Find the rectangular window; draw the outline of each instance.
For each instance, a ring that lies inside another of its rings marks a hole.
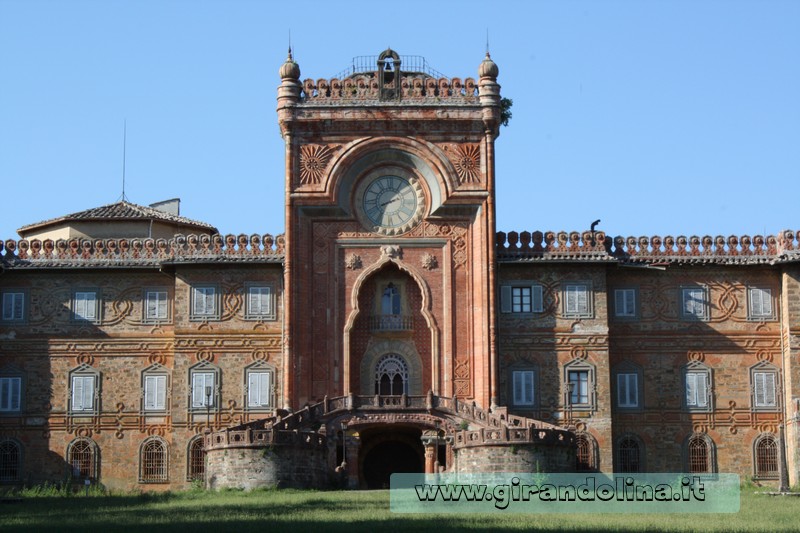
[[[501,286],[501,313],[539,313],[543,312],[543,289],[542,285],[532,283],[523,285],[505,285]]]
[[[214,382],[215,372],[196,372],[192,374],[192,407],[199,408],[214,407],[215,389]]]
[[[20,377],[0,377],[0,412],[15,412],[20,411],[21,401],[21,387],[22,381]]]
[[[168,320],[169,314],[169,308],[168,291],[164,290],[147,290],[145,293],[145,322],[156,322]]]
[[[563,312],[565,316],[576,316],[587,317],[591,314],[589,285],[583,284],[569,284],[564,286],[564,307]]]
[[[754,385],[755,407],[760,407],[765,408],[777,406],[776,383],[776,378],[777,374],[774,372],[753,372]]]
[[[269,286],[256,286],[247,286],[247,297],[245,318],[250,319],[266,319],[274,317],[272,302],[272,288]]]
[[[73,302],[73,319],[94,322],[98,321],[98,299],[96,291],[78,291],[74,293]]]
[[[757,288],[749,288],[748,292],[749,308],[749,318],[755,319],[773,318],[771,290],[769,289]]]
[[[217,307],[216,288],[212,286],[207,286],[203,287],[194,287],[192,291],[192,318],[209,318],[217,316]]]
[[[148,375],[144,377],[144,410],[166,410],[166,389],[167,375]]]
[[[517,406],[534,406],[534,370],[524,370],[522,371],[512,371],[513,393],[513,404]]]
[[[708,300],[707,289],[702,287],[682,288],[682,316],[685,318],[691,318],[703,320],[708,318]]]
[[[72,398],[71,411],[94,411],[95,383],[96,376],[92,375],[74,375],[72,378]]]
[[[623,408],[633,408],[638,407],[638,373],[619,373],[617,376],[617,406]]]
[[[248,407],[253,408],[268,408],[271,404],[271,372],[248,372]]]
[[[708,372],[696,372],[690,371],[685,374],[686,384],[685,385],[686,399],[686,406],[692,408],[708,408]]]
[[[588,385],[589,377],[589,372],[586,370],[574,370],[568,372],[568,382],[570,386],[570,404],[577,405],[589,404],[589,389]]]
[[[5,321],[12,322],[23,321],[25,317],[24,311],[25,301],[25,292],[4,292],[2,295],[2,320]]]
[[[615,289],[614,294],[614,308],[615,316],[619,318],[635,318],[637,315],[637,300],[636,289],[630,288],[624,289]]]

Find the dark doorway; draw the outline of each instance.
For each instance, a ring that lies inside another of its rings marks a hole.
[[[389,488],[391,473],[419,473],[424,471],[423,457],[419,451],[409,443],[402,440],[387,440],[376,444],[365,454],[363,462],[363,477],[368,489],[380,489]]]

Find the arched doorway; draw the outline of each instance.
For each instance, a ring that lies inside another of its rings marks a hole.
[[[380,489],[389,488],[391,473],[424,473],[424,452],[421,441],[421,430],[411,427],[385,427],[365,430],[361,432],[362,444],[359,461],[359,475],[361,487],[369,489]]]

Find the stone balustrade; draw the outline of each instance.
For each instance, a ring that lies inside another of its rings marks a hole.
[[[352,101],[375,100],[379,99],[380,87],[377,76],[357,75],[342,79],[305,79],[302,84],[302,98],[305,103],[319,103],[332,104],[343,101]],[[435,78],[424,76],[403,75],[401,79],[401,101],[416,100],[422,102],[428,100],[440,103],[442,99],[459,99],[479,104],[478,86],[473,78]],[[393,88],[392,84],[386,88]]]

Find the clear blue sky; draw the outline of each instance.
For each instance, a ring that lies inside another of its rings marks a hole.
[[[389,45],[403,55],[424,55],[431,66],[449,76],[474,77],[484,53],[487,29],[504,96],[513,99],[513,119],[497,141],[498,230],[582,230],[599,217],[602,229],[612,235],[755,234],[800,226],[800,0],[666,1],[405,1],[401,2],[97,1],[0,0],[0,177],[2,200],[0,239],[14,238],[22,225],[117,201],[121,194],[123,120],[127,120],[127,198],[141,205],[180,196],[183,215],[215,224],[223,233],[283,232],[283,147],[276,122],[275,101],[279,67],[285,59],[289,32],[303,78],[329,78],[348,66],[353,56],[377,54]]]

